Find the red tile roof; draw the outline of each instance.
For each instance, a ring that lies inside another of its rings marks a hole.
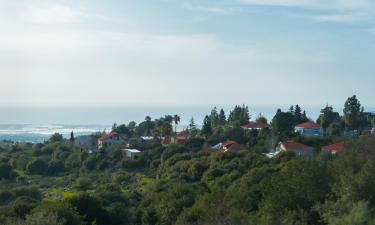
[[[184,131],[178,132],[176,135],[176,137],[183,138],[189,138],[191,135],[189,131],[185,130]]]
[[[170,145],[171,143],[171,139],[169,138],[164,138],[161,140],[161,144],[164,145]]]
[[[325,151],[333,151],[338,152],[342,150],[343,150],[345,143],[343,142],[339,142],[341,143],[337,143],[330,145],[322,147],[322,150]]]
[[[270,128],[270,125],[268,124],[257,122],[249,122],[248,124],[241,126],[242,128],[247,129],[261,129]]]
[[[320,124],[313,122],[309,121],[309,122],[302,123],[295,126],[297,128],[320,128]]]
[[[313,148],[311,147],[294,141],[284,141],[280,143],[285,147],[286,150],[309,150]]]
[[[98,141],[105,141],[112,137],[120,135],[118,133],[113,131],[113,132],[110,133],[106,135],[99,138]]]
[[[246,149],[244,147],[244,146],[234,141],[229,140],[223,143],[222,143],[220,148],[208,148],[203,150],[203,152],[208,153],[220,152],[223,153],[229,151],[238,151]]]

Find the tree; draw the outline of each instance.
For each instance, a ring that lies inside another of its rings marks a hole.
[[[208,116],[206,116],[203,122],[203,124],[201,132],[202,135],[207,138],[212,134],[212,130],[211,123],[212,125],[211,118]]]
[[[360,128],[360,121],[361,113],[362,115],[364,110],[365,109],[361,108],[361,104],[359,100],[357,99],[356,95],[351,96],[353,97],[349,97],[345,103],[343,113],[344,111],[344,120],[346,125],[349,130],[356,130]]]
[[[48,164],[48,168],[47,170],[48,174],[53,175],[60,174],[58,173],[64,172],[64,165],[63,161],[59,160],[51,160]]]
[[[63,137],[62,135],[58,133],[55,133],[50,137],[49,142],[53,143],[56,142],[61,142],[63,141]]]
[[[265,117],[261,114],[259,114],[256,120],[256,122],[260,123],[267,124],[268,122],[267,118]]]
[[[196,125],[195,122],[194,118],[193,116],[190,120],[189,124],[189,128],[188,129],[190,132],[192,136],[193,137],[194,137],[198,134],[198,130]]]
[[[214,127],[218,126],[219,124],[219,115],[217,111],[217,109],[215,106],[213,110],[212,108],[212,110],[209,117],[211,122],[211,126]]]
[[[14,178],[15,174],[13,170],[12,166],[8,165],[10,164],[0,163],[0,180],[3,179],[9,179]]]
[[[73,207],[66,202],[52,202],[46,201],[33,210],[32,215],[35,215],[41,213],[41,214],[50,215],[56,214],[57,218],[62,221],[64,221],[63,225],[83,225],[83,219],[76,211]]]
[[[233,124],[234,123],[238,123],[241,125],[247,124],[249,122],[250,118],[249,109],[247,106],[243,105],[241,106],[235,106],[233,110],[231,111],[229,116],[228,118],[228,122]]]
[[[334,111],[332,106],[325,105],[327,106],[321,110],[321,114],[319,118],[319,121],[323,130],[325,134],[327,133],[327,129],[334,123],[338,123],[340,120],[340,116],[338,112],[334,112]],[[332,134],[332,131],[331,132]]]
[[[223,109],[221,109],[219,113],[219,125],[223,126],[224,124],[225,126],[226,121],[226,117],[225,113]]]
[[[72,131],[71,130],[70,138],[70,142],[73,143],[75,142],[74,132]]]
[[[42,159],[37,158],[28,163],[26,167],[27,172],[31,174],[44,174],[47,170],[48,169],[48,165],[46,161]]]
[[[64,219],[60,219],[57,214],[58,213],[50,212],[37,212],[27,216],[25,220],[19,218],[10,220],[9,220],[3,225],[68,225]],[[81,225],[81,223],[76,223],[78,224],[73,224],[76,225]]]
[[[181,119],[178,115],[174,115],[173,118],[173,119],[175,126],[175,133],[177,133],[177,126]]]
[[[294,125],[294,117],[292,113],[290,112],[282,112],[279,108],[278,110],[272,121],[272,127],[275,132],[282,134],[288,134],[293,132]]]

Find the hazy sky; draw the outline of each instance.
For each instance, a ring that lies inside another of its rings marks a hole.
[[[364,105],[374,105],[375,63],[375,0],[104,0],[44,0],[0,0],[0,107],[39,106],[116,106],[139,105],[202,105],[225,104],[287,105],[297,103],[305,105],[323,105],[327,103],[341,105],[349,95],[357,94]]]

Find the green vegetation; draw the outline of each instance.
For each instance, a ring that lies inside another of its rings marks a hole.
[[[297,104],[287,112],[278,111],[272,122],[271,127],[260,130],[250,130],[240,127],[250,121],[249,109],[245,106],[236,106],[227,118],[224,111],[215,109],[205,117],[202,129],[197,128],[193,119],[189,127],[192,137],[181,144],[164,146],[156,142],[148,146],[143,146],[138,137],[148,135],[156,138],[173,137],[180,118],[176,116],[167,116],[154,120],[147,116],[141,124],[114,125],[113,129],[121,134],[126,135],[130,146],[142,146],[143,153],[133,159],[125,157],[119,146],[109,151],[99,151],[91,153],[74,144],[74,135],[68,140],[63,140],[60,134],[54,134],[48,142],[41,144],[17,144],[9,145],[0,151],[0,224],[9,225],[137,225],[202,225],[223,224],[250,225],[289,224],[308,225],[375,224],[375,137],[364,131],[373,119],[358,106],[358,102],[351,98],[346,105],[343,118],[329,106],[322,110],[320,121],[327,136],[307,138],[293,132],[294,125],[308,120],[306,114]],[[274,148],[278,140],[291,139],[312,146],[318,150],[323,146],[345,140],[345,149],[337,154],[321,152],[313,156],[298,157],[292,152],[283,152],[272,159],[263,154]],[[225,140],[234,140],[246,147],[244,151],[207,154],[202,150]],[[358,135],[340,136],[343,130],[358,129]],[[260,115],[255,121],[266,124],[268,120]],[[338,133],[332,128],[337,125]]]

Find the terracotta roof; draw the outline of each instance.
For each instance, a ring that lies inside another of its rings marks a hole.
[[[217,144],[216,146],[222,146],[219,148],[212,147],[210,148],[204,149],[203,152],[208,153],[220,152],[223,153],[229,151],[238,151],[246,149],[244,147],[244,146],[234,141],[229,140],[225,142]]]
[[[284,141],[280,143],[285,147],[286,150],[309,150],[313,148],[311,147],[294,141]]]
[[[106,135],[99,138],[98,141],[105,141],[112,137],[120,135],[118,133],[113,131],[113,132],[110,133]]]
[[[176,135],[177,137],[186,138],[190,137],[191,135],[189,131],[185,130],[184,131],[178,132]]]
[[[160,143],[163,145],[170,145],[171,143],[171,139],[169,138],[163,138]]]
[[[337,143],[330,145],[322,147],[322,150],[325,151],[335,151],[337,152],[343,150],[345,143],[343,142],[339,142],[341,143]]]
[[[223,152],[230,151],[234,151],[243,150],[244,148],[243,146],[238,143],[234,141],[229,141],[231,140],[224,142],[221,149],[219,151]]]
[[[297,128],[320,128],[320,124],[313,122],[309,121],[309,122],[302,123],[295,126]]]
[[[249,122],[248,124],[241,126],[242,128],[247,129],[261,129],[270,128],[270,125],[268,124],[257,122]]]

